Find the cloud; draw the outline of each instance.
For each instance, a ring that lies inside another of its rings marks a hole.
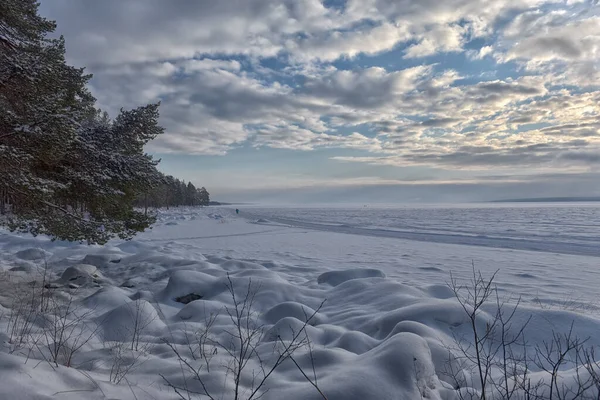
[[[413,36],[404,25],[398,26],[386,22],[373,27],[360,28],[352,31],[342,30],[317,33],[295,41],[289,40],[285,42],[285,50],[290,53],[294,61],[311,61],[315,60],[326,61],[334,61],[342,57],[352,58],[360,54],[374,55],[391,50],[398,44],[408,41]]]
[[[543,197],[558,197],[568,195],[574,197],[596,195],[600,194],[597,190],[587,189],[600,179],[599,174],[566,174],[518,176],[512,179],[503,178],[499,180],[483,177],[479,179],[422,182],[411,183],[407,182],[396,184],[386,182],[382,184],[342,184],[338,183],[330,185],[326,182],[315,182],[309,186],[293,187],[282,191],[280,187],[270,188],[256,188],[252,190],[226,189],[220,196],[231,201],[244,201],[261,202],[265,204],[289,203],[296,204],[305,204],[329,202],[359,204],[368,204],[404,202],[416,204],[485,201],[504,199]]]
[[[450,126],[459,121],[459,119],[455,118],[434,118],[423,121],[419,124],[424,127],[441,128],[445,127]]]
[[[419,36],[419,43],[411,46],[405,52],[405,58],[416,58],[429,56],[442,52],[458,52],[463,50],[463,46],[466,40],[465,35],[467,32],[467,28],[456,24],[454,25],[437,25],[427,31]]]
[[[324,133],[317,133],[292,125],[282,125],[278,126],[268,125],[263,125],[255,129],[253,134],[255,147],[267,147],[298,150],[313,150],[317,148],[342,148],[357,149],[371,151],[376,151],[380,149],[380,141],[375,138],[370,138],[355,132],[349,135],[332,135]]]
[[[61,31],[69,37],[69,54],[76,62],[88,65],[113,64],[154,61],[160,59],[190,58],[203,54],[241,54],[266,57],[277,55],[283,48],[287,38],[306,31],[313,32],[342,27],[351,21],[342,21],[337,18],[335,11],[326,8],[318,0],[299,0],[280,2],[265,0],[232,0],[224,2],[182,1],[175,5],[157,0],[109,0],[87,4],[65,0],[58,0],[43,5],[51,17],[60,21]]]
[[[596,155],[600,153],[600,146],[591,144],[586,141],[557,142],[553,142],[500,148],[491,145],[475,146],[466,145],[445,152],[433,151],[410,152],[402,156],[394,155],[385,156],[333,157],[332,159],[337,161],[366,163],[372,165],[403,166],[422,165],[461,170],[485,170],[493,167],[498,171],[503,171],[510,176],[524,167],[540,168],[546,171],[564,171],[567,167],[580,172],[586,171],[590,165],[597,164],[600,160]],[[580,151],[581,147],[590,150]]]
[[[558,84],[585,86],[596,86],[600,75],[597,61],[600,55],[600,18],[595,11],[598,7],[597,3],[590,1],[569,2],[574,11],[559,10],[545,13],[540,10],[531,11],[521,14],[504,30],[501,43],[504,48],[504,52],[498,52],[498,59],[503,62],[514,61],[521,63],[530,71],[537,71],[554,74],[553,83]]]
[[[514,9],[527,9],[544,3],[544,0],[498,0],[491,3],[481,0],[416,1],[412,0],[347,0],[342,8],[328,7],[318,0],[231,0],[220,2],[191,1],[186,0],[174,5],[157,0],[107,0],[91,4],[61,0],[44,1],[42,5],[44,13],[59,21],[60,31],[69,38],[69,58],[79,64],[91,66],[141,62],[196,57],[209,54],[242,55],[261,58],[288,54],[292,59],[304,61],[317,60],[332,61],[341,57],[353,57],[359,54],[376,54],[393,49],[397,44],[419,41],[407,55],[414,57],[432,54],[436,51],[459,51],[466,37],[477,37],[491,33],[495,20]]]
[[[452,170],[496,169],[513,174],[520,169],[528,168],[540,171],[573,169],[582,172],[595,167],[597,158],[588,156],[600,151],[600,92],[572,93],[564,89],[549,96],[541,80],[525,77],[515,81],[490,81],[439,92],[421,93],[432,106],[428,109],[421,109],[421,115],[424,111],[431,117],[420,121],[407,119],[393,123],[383,122],[378,124],[383,139],[381,155],[342,157],[333,157],[338,161],[404,167],[417,165],[437,167]],[[418,104],[425,103],[424,99],[414,98]],[[459,113],[449,112],[454,108],[463,111]]]
[[[101,106],[108,104],[120,104],[125,107],[134,107],[140,104],[161,100],[161,122],[169,132],[152,143],[152,150],[176,151],[197,154],[225,154],[232,146],[247,139],[249,132],[243,127],[247,124],[286,118],[292,109],[296,113],[289,120],[302,119],[303,115],[289,95],[291,88],[274,83],[270,84],[250,77],[239,71],[238,63],[207,59],[165,63],[160,69],[154,64],[133,64],[99,71],[93,84],[94,91]],[[116,110],[106,107],[114,114]]]
[[[561,154],[560,157],[562,160],[580,162],[586,165],[589,164],[600,164],[600,152],[596,151],[592,152],[588,151],[570,151]]]
[[[525,37],[520,39],[507,54],[507,59],[521,59],[543,61],[561,60],[566,61],[597,60],[600,53],[600,17],[592,17],[585,19],[568,23],[557,27],[550,20],[546,22],[540,31],[536,31]],[[527,34],[527,30],[523,33]]]
[[[303,92],[316,97],[330,100],[338,104],[361,109],[378,108],[392,103],[402,94],[414,90],[419,82],[423,80],[430,72],[430,68],[426,66],[420,66],[399,71],[389,72],[380,67],[373,67],[358,71],[341,71],[337,70],[330,74],[322,76],[317,79],[308,79],[304,86]]]
[[[482,46],[478,51],[472,50],[468,51],[468,56],[469,54],[470,59],[477,60],[481,60],[493,54],[494,50],[492,46]]]
[[[217,119],[203,118],[203,125],[187,124],[179,121],[168,124],[170,132],[157,138],[149,144],[148,151],[162,153],[170,153],[206,155],[226,155],[235,145],[244,142],[248,135],[242,124],[226,122]]]
[[[100,2],[74,2],[67,0],[43,0],[42,11],[58,20],[59,32],[66,36],[69,61],[88,66],[94,77],[90,85],[99,105],[114,115],[121,106],[126,108],[161,100],[161,122],[168,132],[150,145],[152,152],[223,155],[236,148],[265,147],[306,151],[325,148],[360,154],[333,157],[336,161],[400,167],[433,167],[452,172],[491,169],[512,173],[523,167],[541,172],[570,169],[582,172],[598,165],[593,153],[600,148],[600,70],[600,21],[593,1],[533,0],[348,0],[332,4],[316,0],[233,0],[214,2],[184,0],[176,4],[155,0],[107,0]]]

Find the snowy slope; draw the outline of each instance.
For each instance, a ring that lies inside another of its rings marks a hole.
[[[248,398],[256,386],[261,360],[268,365],[276,360],[278,340],[288,341],[303,328],[303,322],[314,313],[305,329],[313,348],[301,347],[293,358],[311,376],[317,375],[319,388],[330,399],[458,399],[455,383],[448,375],[448,352],[456,350],[455,338],[469,340],[469,319],[446,284],[450,271],[462,282],[472,273],[472,261],[487,277],[500,268],[497,282],[501,296],[523,295],[524,303],[515,316],[515,329],[530,318],[525,334],[531,346],[550,340],[553,332],[566,332],[573,323],[575,335],[589,339],[589,346],[600,346],[600,326],[595,299],[598,282],[598,257],[517,250],[465,244],[435,243],[336,230],[339,221],[360,230],[356,218],[348,215],[329,221],[305,211],[302,218],[285,217],[287,210],[243,210],[240,216],[225,208],[171,210],[162,212],[155,227],[132,241],[93,247],[2,233],[0,237],[0,337],[4,345],[0,357],[0,399],[81,399],[179,399],[165,382],[203,392],[198,380],[186,379],[173,349],[192,361],[188,340],[210,324],[210,372],[202,368],[200,375],[214,398],[233,398],[235,384],[227,370],[232,357],[215,344],[231,342],[232,320],[227,312],[236,309],[229,285],[239,302],[251,287],[255,295],[251,317],[264,331],[240,381],[242,398]],[[73,331],[88,339],[74,355],[69,367],[39,361],[49,357],[48,316],[32,319],[30,332],[21,344],[10,328],[15,309],[25,303],[42,279],[51,283],[53,293],[60,293],[62,311],[67,304],[75,311],[67,316]],[[317,399],[322,398],[289,359],[268,378],[264,399]],[[117,363],[134,366],[117,385],[111,377]],[[494,315],[493,305],[477,317],[477,325],[484,326]],[[202,297],[187,304],[177,302],[191,293]],[[575,374],[566,366],[560,376],[567,380]],[[532,378],[548,379],[542,372]],[[46,263],[50,274],[43,278]],[[204,359],[189,362],[203,365]]]

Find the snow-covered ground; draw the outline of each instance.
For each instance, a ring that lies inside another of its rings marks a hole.
[[[235,305],[254,293],[249,328],[260,331],[251,341],[249,360],[241,374],[239,399],[248,399],[285,345],[298,333],[307,334],[312,346],[301,346],[270,375],[257,395],[268,389],[263,399],[318,399],[323,398],[294,364],[295,360],[329,399],[454,399],[460,397],[448,369],[460,369],[457,363],[449,364],[449,351],[457,355],[456,338],[470,344],[469,320],[447,285],[451,274],[463,284],[472,276],[473,265],[487,277],[499,270],[496,280],[501,298],[523,298],[511,328],[515,332],[531,317],[524,334],[531,349],[551,340],[553,332],[568,332],[573,323],[574,335],[588,340],[586,346],[600,346],[597,291],[600,281],[597,206],[585,205],[575,207],[399,208],[243,208],[239,216],[230,208],[180,209],[161,212],[154,228],[129,242],[114,241],[105,246],[88,246],[0,233],[0,338],[4,345],[0,357],[0,399],[180,399],[168,383],[202,393],[205,389],[175,354],[201,370],[198,375],[214,398],[235,399],[235,374],[230,368],[238,347],[235,337]],[[23,317],[15,323],[16,310],[26,311],[42,280],[49,283],[53,295],[30,320]],[[494,306],[489,304],[476,321],[481,330],[494,318]],[[560,375],[567,381],[577,375],[568,363]],[[56,350],[56,325],[65,338],[63,347]],[[532,366],[534,382],[549,378]],[[42,360],[51,358],[57,353],[59,366]],[[205,344],[202,356],[193,345],[198,342]],[[476,379],[466,376],[465,383],[477,386]],[[194,335],[205,331],[210,324],[209,335]],[[50,274],[44,278],[45,264]]]

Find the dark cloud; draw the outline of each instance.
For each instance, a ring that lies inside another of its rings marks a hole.
[[[545,93],[545,88],[541,83],[536,86],[527,83],[515,82],[493,81],[479,83],[473,86],[465,88],[464,96],[472,102],[482,105],[489,104],[499,104],[512,101],[517,101],[541,95]]]
[[[590,152],[576,151],[572,151],[560,154],[560,159],[567,161],[572,161],[579,162],[585,164],[600,164],[600,148],[598,151]]]
[[[376,109],[394,102],[400,94],[413,90],[429,71],[426,67],[419,67],[393,72],[388,72],[384,69],[375,67],[357,71],[341,71],[337,70],[318,79],[308,79],[300,92],[317,97],[328,99],[342,105],[363,109]]]
[[[543,37],[532,40],[531,45],[538,48],[544,48],[548,51],[553,52],[563,57],[568,58],[577,58],[582,55],[582,51],[575,42],[568,38],[560,37]]]
[[[600,120],[593,121],[581,123],[572,123],[552,126],[545,128],[539,130],[546,135],[553,136],[561,136],[566,134],[572,136],[585,137],[589,137],[600,136]]]
[[[600,56],[600,37],[597,33],[600,27],[600,18],[597,13],[597,0],[583,0],[569,3],[572,7],[569,11],[563,12],[557,10],[550,12],[543,12],[538,9],[521,14],[504,30],[504,34],[499,46],[502,50],[498,51],[497,58],[504,60],[515,60],[531,71],[545,71],[554,74],[553,84],[561,84],[581,86],[596,86],[600,76],[600,70],[597,65],[597,61]]]
[[[482,167],[505,166],[515,165],[524,166],[538,166],[554,160],[555,156],[547,153],[541,153],[519,152],[518,150],[514,152],[496,152],[479,153],[458,151],[447,154],[436,154],[408,155],[406,158],[410,161],[421,164],[427,164],[450,165],[461,167]]]
[[[455,118],[435,118],[433,119],[429,119],[421,123],[421,126],[428,127],[435,127],[433,128],[445,127],[453,124],[454,123],[459,121],[459,119]]]

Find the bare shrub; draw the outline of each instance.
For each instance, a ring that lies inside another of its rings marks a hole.
[[[146,355],[145,351],[130,350],[129,343],[117,342],[109,342],[104,344],[110,351],[111,355],[110,362],[109,380],[115,384],[119,384],[124,380],[126,380],[127,375],[142,364]]]
[[[67,297],[64,301],[55,296],[49,297],[49,311],[43,315],[43,324],[41,332],[33,342],[43,356],[48,362],[57,366],[61,364],[68,367],[72,366],[73,356],[95,336],[99,326],[89,322],[89,317],[93,314],[93,310],[84,310],[80,307],[74,306],[73,296],[67,293]]]
[[[157,318],[148,316],[144,311],[143,303],[136,300],[134,308],[129,310],[129,314],[132,322],[132,326],[120,328],[122,332],[126,333],[129,341],[108,341],[103,344],[110,352],[110,370],[109,379],[112,383],[117,384],[121,383],[125,379],[129,373],[142,364],[153,344],[142,340],[144,333],[150,325]]]
[[[327,398],[319,388],[313,361],[313,378],[309,377],[292,356],[300,349],[308,347],[312,358],[312,348],[305,329],[322,307],[323,303],[310,316],[305,313],[306,317],[301,328],[296,331],[291,328],[291,338],[285,339],[276,335],[273,350],[273,357],[267,360],[262,358],[258,351],[258,345],[264,340],[266,332],[263,325],[259,323],[258,317],[253,310],[256,295],[259,289],[249,280],[244,296],[240,299],[235,292],[233,282],[228,274],[227,289],[233,301],[233,306],[224,308],[233,328],[225,331],[226,340],[214,339],[210,333],[213,324],[217,316],[212,316],[207,319],[204,329],[197,332],[191,337],[186,334],[186,347],[190,356],[186,357],[175,344],[165,340],[166,345],[171,349],[179,361],[182,372],[182,385],[178,385],[161,375],[166,384],[183,400],[206,397],[212,400],[217,399],[216,394],[210,391],[206,375],[211,372],[211,359],[218,352],[225,352],[227,361],[222,367],[225,372],[225,380],[230,379],[233,387],[231,395],[232,400],[251,400],[261,398],[267,390],[266,385],[270,377],[283,362],[291,360],[300,371],[305,379],[314,387],[323,398]],[[258,362],[258,371],[252,369],[249,376],[246,371],[251,361]],[[189,381],[195,381],[199,383],[201,391],[190,388]],[[243,381],[249,381],[251,388],[244,390]]]
[[[35,321],[40,312],[40,299],[38,295],[36,286],[34,281],[34,285],[25,293],[18,293],[14,295],[8,314],[7,334],[9,338],[9,352],[13,353],[25,347],[28,342],[35,327]]]
[[[31,337],[36,327],[35,325],[38,318],[43,313],[48,311],[51,294],[50,290],[46,287],[49,274],[47,260],[44,258],[44,266],[40,282],[37,278],[30,282],[15,282],[10,296],[12,297],[9,307],[7,329],[6,333],[9,338],[9,352],[13,353],[27,347]]]
[[[581,339],[573,334],[573,322],[568,332],[562,333],[552,332],[552,337],[549,341],[544,341],[540,344],[536,345],[534,356],[532,360],[536,367],[545,372],[550,377],[549,381],[542,380],[537,388],[537,392],[543,391],[543,395],[547,396],[548,399],[556,399],[560,400],[589,398],[589,390],[594,384],[592,376],[586,373],[586,368],[582,366],[581,361],[585,359],[581,357],[586,351],[585,344],[588,339]],[[560,382],[560,372],[564,367],[568,367],[575,373],[574,380],[569,383]]]
[[[600,397],[600,363],[599,359],[596,355],[596,349],[593,347],[589,347],[580,353],[581,362],[589,375],[591,379],[592,384],[595,389],[596,395],[595,399],[598,400]]]
[[[130,329],[129,333],[131,338],[130,347],[131,350],[140,351],[140,350],[145,351],[148,347],[146,343],[141,342],[141,339],[146,330],[155,320],[157,316],[151,317],[144,313],[143,304],[145,304],[140,301],[136,301],[135,304],[134,310],[130,310],[130,315],[133,321],[133,325]]]
[[[484,279],[481,273],[476,271],[473,265],[473,275],[468,285],[460,285],[451,273],[450,287],[469,320],[471,339],[467,339],[455,336],[457,354],[456,359],[460,361],[461,371],[469,367],[475,371],[468,371],[477,378],[480,389],[481,400],[486,400],[486,390],[489,383],[496,351],[491,345],[499,320],[495,319],[490,323],[486,323],[485,329],[480,329],[477,325],[479,317],[483,312],[482,308],[494,291],[493,283],[496,273],[488,280]],[[467,392],[472,391],[475,386],[473,382],[463,382],[455,379],[455,388],[466,387]],[[450,374],[452,378],[457,378],[456,371],[452,370]],[[468,393],[471,397],[476,393]],[[462,389],[459,393],[462,398]]]
[[[468,318],[470,338],[455,337],[455,346],[449,346],[449,357],[443,374],[450,377],[458,396],[462,399],[484,399],[521,400],[544,399],[553,400],[600,399],[600,363],[596,360],[594,347],[587,346],[587,339],[578,338],[574,333],[574,324],[565,332],[552,331],[551,338],[535,345],[528,344],[525,337],[525,330],[531,320],[531,316],[519,326],[514,326],[513,320],[521,302],[520,298],[513,302],[500,300],[494,281],[496,272],[487,280],[473,266],[473,277],[467,285],[459,285],[451,274],[450,286]],[[481,326],[485,318],[483,306],[490,303],[495,296],[495,312],[486,316],[485,327]]]

